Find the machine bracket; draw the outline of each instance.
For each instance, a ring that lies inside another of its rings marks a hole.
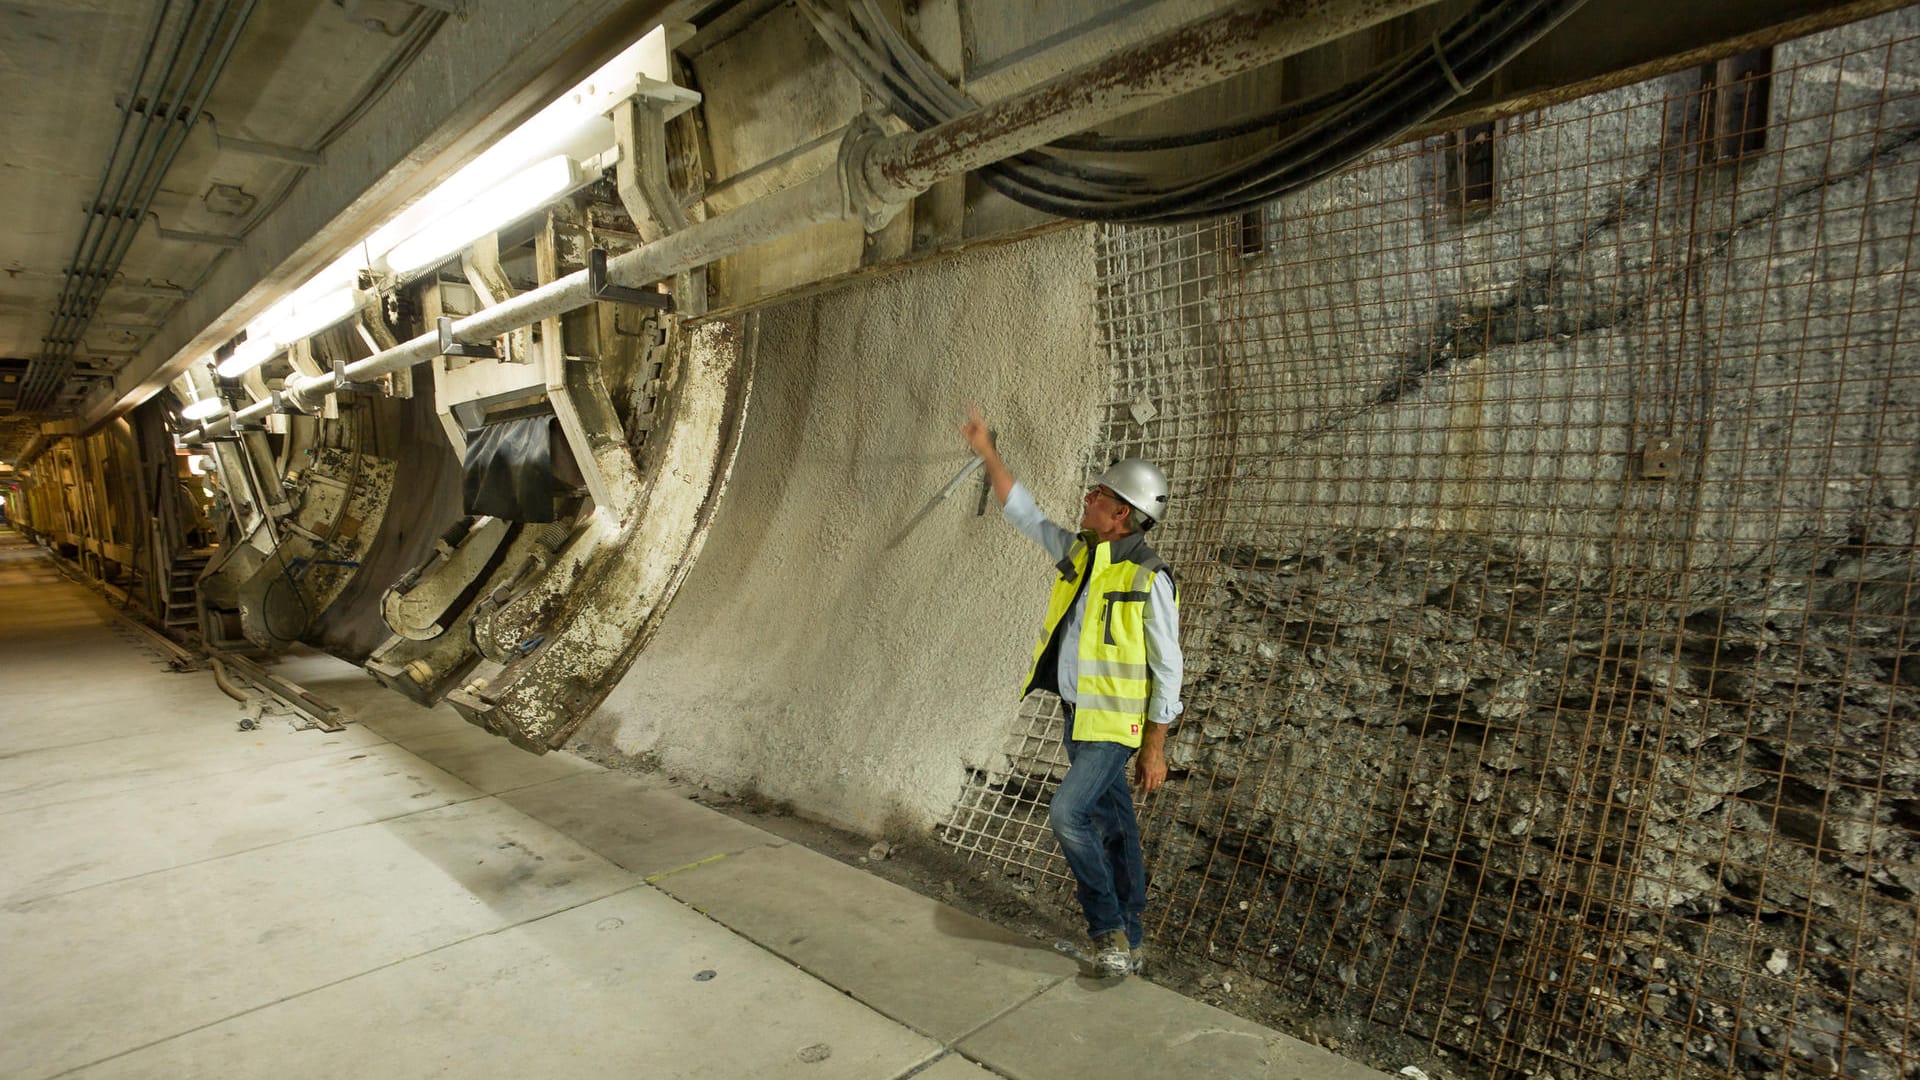
[[[592,248],[588,256],[588,267],[590,291],[599,300],[639,305],[670,313],[674,311],[673,297],[669,293],[612,284],[608,280],[607,266],[608,254],[604,248]]]
[[[333,393],[364,393],[383,392],[383,387],[377,383],[351,381],[347,375],[345,361],[336,357],[332,364],[332,373],[334,380]],[[443,341],[445,332],[443,329]]]
[[[452,329],[453,319],[448,316],[441,316],[437,321],[439,354],[444,356],[485,359],[500,359],[501,354],[494,345],[462,343],[455,341]]]

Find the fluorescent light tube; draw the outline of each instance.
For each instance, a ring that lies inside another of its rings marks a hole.
[[[475,240],[541,207],[571,189],[576,181],[572,159],[562,155],[539,162],[473,199],[465,205],[445,215],[393,248],[385,257],[389,268],[397,273],[407,273],[434,264]]]
[[[260,366],[289,344],[313,335],[353,315],[359,308],[359,295],[349,287],[312,297],[297,294],[275,306],[247,327],[247,338],[216,370],[221,377],[236,378]]]
[[[249,327],[249,338],[236,348],[230,356],[219,364],[216,370],[221,377],[236,378],[262,365],[282,348],[282,343],[263,332],[256,337],[253,327]]]
[[[349,287],[309,298],[296,294],[289,311],[268,326],[267,336],[276,340],[290,343],[309,337],[342,321],[359,311],[359,299],[353,288]]]
[[[181,411],[181,415],[187,420],[200,420],[215,416],[227,410],[225,405],[218,397],[206,397],[195,401],[185,406]]]
[[[673,78],[669,47],[679,38],[663,25],[633,43],[597,71],[561,95],[408,208],[366,237],[365,249],[378,256],[452,209],[461,206],[488,189],[498,177],[512,174],[534,162],[564,152],[579,161],[615,144],[613,125],[606,115],[620,101],[631,95],[640,79],[669,84]],[[672,29],[691,32],[690,26]]]

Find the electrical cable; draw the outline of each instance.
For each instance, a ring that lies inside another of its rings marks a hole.
[[[1147,205],[1136,203],[1108,216],[1131,219],[1186,220],[1247,209],[1324,176],[1401,133],[1456,99],[1427,72],[1404,72],[1379,80],[1370,92],[1329,110],[1321,119],[1286,137],[1269,150]],[[1545,9],[1547,5],[1507,5],[1522,16],[1500,28],[1505,33],[1490,39],[1468,39],[1479,46],[1462,61],[1491,54],[1495,61],[1466,67],[1476,81],[1534,35],[1513,38],[1513,30],[1527,26],[1526,17]]]
[[[936,71],[930,81],[952,95],[953,101],[935,101],[937,94],[926,81],[915,80],[889,57],[878,56],[833,14],[804,1],[801,6],[829,47],[888,108],[918,131],[979,107],[953,89]],[[1029,151],[1010,160],[1030,165],[1049,174],[1097,184],[1105,184],[1114,189],[1130,189],[1144,181],[1139,175],[1093,166]],[[1026,181],[1044,194],[1071,196],[1091,189],[1060,186],[1035,174]],[[916,52],[909,51],[909,55],[924,63]]]
[[[1275,127],[1352,97],[1377,76],[1371,72],[1341,86],[1273,110],[1212,127],[1148,136],[1104,136],[1090,132],[1066,137],[1048,144],[1055,149],[1108,153],[1149,152],[1184,148],[1227,140]],[[916,85],[943,98],[948,118],[979,108],[978,104],[950,84],[887,20],[874,0],[862,0],[862,31],[878,34],[885,43],[889,56],[906,71]],[[1410,50],[1391,63],[1403,64],[1426,49]]]
[[[298,583],[293,579],[291,571],[282,551],[283,540],[281,535],[273,534],[274,544],[273,555],[282,572],[270,579],[262,594],[261,605],[261,616],[263,625],[269,635],[277,640],[298,641],[299,635],[312,623],[312,614]],[[277,585],[282,585],[292,593],[304,616],[304,620],[300,629],[290,634],[282,633],[272,625],[273,608],[270,602],[273,589]]]
[[[1310,154],[1289,160],[1286,151],[1297,139],[1264,155],[1260,166],[1238,170],[1229,178],[1218,179],[1197,189],[1213,197],[1157,218],[1162,221],[1190,220],[1250,209],[1320,179],[1408,131],[1430,117],[1459,96],[1435,88],[1430,77],[1424,85],[1403,88],[1384,105],[1372,104],[1361,128],[1347,133],[1338,128],[1315,131],[1317,145]],[[1582,0],[1535,3],[1500,42],[1475,51],[1472,64],[1455,64],[1465,77],[1476,84],[1548,31],[1575,8]]]
[[[1368,90],[1330,108],[1312,123],[1288,134],[1270,148],[1199,179],[1161,188],[1142,198],[1119,198],[1107,193],[1048,198],[1029,177],[1007,169],[988,170],[989,184],[1029,205],[1067,216],[1101,219],[1164,222],[1200,218],[1245,209],[1326,174],[1419,121],[1453,100],[1418,62],[1408,64],[1405,59],[1387,65],[1372,79]],[[1466,38],[1473,53],[1462,62],[1511,45],[1512,31],[1548,4],[1535,0],[1530,3],[1483,4],[1479,10],[1454,24],[1445,36],[1451,44]]]
[[[1435,115],[1557,25],[1585,0],[1486,0],[1423,43],[1343,86],[1255,115],[1191,132],[1135,137],[1077,135],[981,169],[984,183],[1015,201],[1060,217],[1165,224],[1245,211],[1323,177]],[[801,6],[831,50],[850,68],[866,89],[915,130],[925,130],[978,108],[894,28],[874,0],[853,0],[852,26],[815,0],[802,0]],[[1047,150],[1120,154],[1161,151],[1217,143],[1294,123],[1272,144],[1212,172],[1167,180],[1110,167],[1111,157],[1093,162],[1064,158]]]
[[[861,6],[855,17],[862,33],[874,39],[883,52],[889,67],[903,74],[917,95],[923,114],[930,118],[948,119],[976,109],[978,105],[952,85],[893,26],[874,0],[858,0]],[[1139,174],[1049,155],[1039,151],[1030,151],[1011,159],[1016,162],[1034,165],[1058,176],[1129,188],[1149,179]]]

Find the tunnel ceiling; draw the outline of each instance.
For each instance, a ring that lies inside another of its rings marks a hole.
[[[791,115],[794,101],[824,100],[846,77],[825,49],[737,47],[733,39],[792,40],[748,31],[783,18],[807,34],[790,5],[761,0],[576,0],[538,5],[499,5],[486,0],[10,0],[0,4],[0,91],[8,102],[8,153],[0,174],[0,388],[0,461],[13,461],[41,422],[73,418],[83,430],[120,414],[158,390],[246,304],[257,310],[375,214],[418,193],[421,177],[472,155],[483,139],[594,67],[608,50],[665,21],[694,27],[681,55],[709,80],[702,115],[709,142],[742,169],[710,192],[713,211],[771,180],[765,162],[805,163],[819,134]],[[1738,42],[1776,38],[1897,6],[1897,0],[1756,0],[1675,8],[1655,0],[1592,3],[1444,113],[1440,124],[1563,98],[1684,65]],[[994,81],[1016,68],[1042,79],[1097,58],[1101,34],[1125,41],[1127,27],[1201,17],[1228,6],[1220,0],[1119,4],[1106,0],[884,0],[882,7],[922,27],[958,26],[951,65],[963,86],[1012,92]],[[1303,53],[1200,110],[1303,98],[1401,53],[1471,5],[1443,0],[1424,11]],[[758,251],[741,304],[836,274],[801,245]],[[147,200],[132,169],[124,198],[95,196],[140,158],[134,135],[150,114],[173,118],[176,148],[152,135],[165,166]],[[938,247],[1032,228],[1037,215],[968,193],[965,220]],[[146,95],[178,39],[207,95]],[[107,287],[74,300],[69,271],[88,267]],[[85,242],[118,227],[124,250],[103,257]],[[1146,119],[1162,126],[1192,112],[1169,107]],[[797,90],[783,105],[762,92],[774,83]]]
[[[74,396],[126,364],[222,257],[227,256],[324,156],[333,137],[376,99],[448,17],[449,3],[407,3],[400,0],[206,0],[15,0],[0,6],[0,91],[8,103],[8,155],[0,171],[0,259],[0,379],[0,423],[19,404],[42,404],[53,416],[69,410]],[[60,365],[42,402],[19,400],[46,355],[70,269],[110,264],[113,276],[72,343],[71,365]],[[178,110],[191,109],[200,87],[208,87],[198,122],[183,132]],[[105,247],[117,212],[122,252],[116,260]],[[16,448],[0,432],[0,457],[10,458]],[[169,58],[176,59],[173,78],[160,81]],[[151,52],[139,90],[128,96]],[[145,140],[137,139],[149,116],[154,123]]]

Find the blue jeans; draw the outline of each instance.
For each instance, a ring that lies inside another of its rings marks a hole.
[[[1145,871],[1138,826],[1127,778],[1127,765],[1135,749],[1113,742],[1083,742],[1072,739],[1073,709],[1067,705],[1066,748],[1071,766],[1048,806],[1050,825],[1077,881],[1076,894],[1085,915],[1090,937],[1123,929],[1131,947],[1140,947],[1145,899]]]

